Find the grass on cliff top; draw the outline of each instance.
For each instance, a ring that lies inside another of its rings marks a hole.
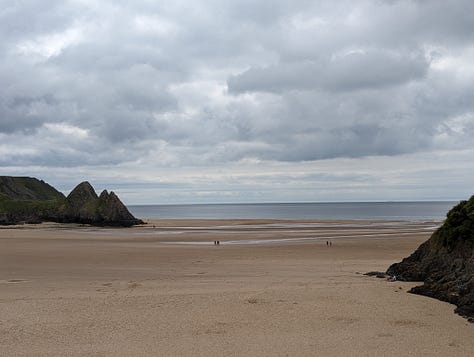
[[[449,249],[453,247],[457,243],[461,241],[467,241],[474,242],[474,195],[468,200],[462,201],[450,210],[447,214],[446,220],[442,227],[438,230],[437,235],[440,243]]]
[[[0,193],[1,195],[3,190],[2,187],[4,185],[13,186],[17,192],[24,192],[28,191],[33,193],[40,200],[51,200],[65,198],[62,194],[53,187],[45,182],[31,177],[2,177],[8,179],[7,183],[2,181],[0,176]]]

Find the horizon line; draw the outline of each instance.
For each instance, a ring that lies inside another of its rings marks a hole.
[[[357,201],[297,201],[275,202],[221,202],[181,203],[145,203],[139,204],[135,203],[131,204],[127,204],[127,206],[170,206],[189,205],[187,206],[196,205],[252,205],[283,204],[325,204],[358,203],[434,203],[438,202],[440,203],[444,202],[448,203],[459,202],[463,200],[449,199],[444,200],[379,200]]]

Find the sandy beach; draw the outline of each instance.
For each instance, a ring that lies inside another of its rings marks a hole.
[[[471,356],[474,349],[474,325],[454,313],[454,306],[432,299],[407,293],[414,283],[392,282],[363,275],[367,271],[384,271],[391,264],[407,256],[432,234],[439,222],[221,220],[154,220],[145,226],[126,229],[95,228],[86,226],[51,224],[0,227],[0,355],[5,356]],[[218,247],[212,243],[216,240],[222,242]]]

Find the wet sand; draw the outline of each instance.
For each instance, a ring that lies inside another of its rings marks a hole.
[[[454,306],[428,298],[406,293],[413,283],[390,282],[360,274],[371,270],[384,270],[391,264],[410,254],[419,244],[427,239],[438,223],[433,222],[218,220],[156,220],[146,226],[127,229],[108,229],[52,224],[0,228],[0,356],[347,356],[471,356],[474,349],[474,325],[453,313]],[[218,247],[212,243],[216,240],[222,242]]]

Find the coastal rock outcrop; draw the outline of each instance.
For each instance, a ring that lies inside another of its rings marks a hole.
[[[130,226],[143,223],[143,221],[137,219],[132,215],[114,192],[108,193],[105,189],[99,197],[88,181],[80,183],[67,197],[65,203],[60,210],[60,220],[64,222],[90,224],[94,225],[115,226]]]
[[[128,210],[115,193],[104,190],[99,197],[89,182],[80,183],[67,197],[53,187],[41,180],[29,177],[22,177],[0,176],[0,224],[37,223],[47,221],[69,223],[80,223],[104,226],[130,226],[143,223],[143,221],[135,218]]]
[[[396,275],[398,280],[407,281],[421,281],[425,284],[412,288],[410,292],[431,297],[457,305],[455,312],[474,322],[474,195],[469,200],[461,202],[450,210],[444,223],[438,230],[411,255],[400,262],[390,266],[386,273],[390,275]]]

